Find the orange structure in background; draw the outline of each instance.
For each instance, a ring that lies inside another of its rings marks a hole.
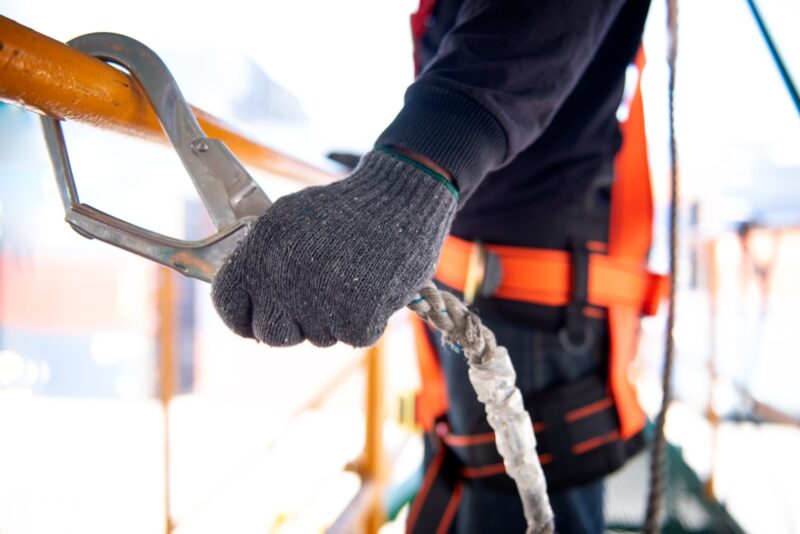
[[[151,140],[167,142],[157,118],[146,97],[132,78],[120,70],[0,15],[0,101],[62,120],[71,120]],[[386,474],[382,435],[384,419],[383,350],[380,344],[367,351],[364,359],[359,361],[366,369],[366,425],[365,448],[357,469],[362,479],[362,488],[331,530],[376,532],[384,520],[379,497],[386,482]],[[159,287],[157,295],[160,396],[164,414],[165,493],[164,498],[166,513],[164,531],[169,534],[175,527],[170,514],[169,407],[176,392],[176,365],[174,349],[178,326],[174,316],[176,303],[174,274],[163,268],[159,270]],[[207,136],[223,141],[243,163],[306,185],[327,183],[336,180],[337,176],[261,145],[225,125],[222,121],[199,109],[192,108]],[[357,366],[336,377],[314,397],[312,404],[331,394]]]

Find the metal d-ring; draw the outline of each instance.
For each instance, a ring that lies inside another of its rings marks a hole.
[[[595,342],[595,333],[593,328],[587,323],[581,331],[581,338],[577,343],[573,341],[568,329],[566,326],[561,328],[558,333],[558,339],[564,350],[571,355],[575,356],[585,354],[591,349]]]
[[[178,240],[128,223],[80,202],[60,122],[48,117],[42,117],[42,124],[67,220],[77,232],[86,237],[99,239],[172,268],[186,275],[209,282],[255,220],[271,206],[270,200],[235,157],[221,141],[206,137],[164,63],[152,50],[132,38],[113,33],[95,33],[79,37],[67,43],[72,47],[103,60],[126,68],[140,85],[155,111],[164,130],[187,170],[217,230],[215,234],[203,240],[191,241]]]

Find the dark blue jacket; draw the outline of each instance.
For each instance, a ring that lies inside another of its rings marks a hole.
[[[622,97],[626,70],[639,47],[650,0],[438,0],[427,24],[427,30],[416,51],[424,68],[406,93],[404,107],[377,142],[404,147],[431,158],[451,173],[462,195],[461,208],[452,230],[455,235],[484,242],[567,249],[573,226],[590,229],[583,238],[605,240],[607,232],[608,196],[614,158],[621,141],[616,113]]]

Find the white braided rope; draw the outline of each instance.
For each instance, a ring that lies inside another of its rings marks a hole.
[[[536,442],[530,416],[525,410],[521,393],[515,385],[516,375],[506,348],[497,344],[495,336],[466,305],[450,293],[438,290],[430,281],[408,307],[426,321],[442,332],[446,343],[459,346],[469,365],[469,377],[479,399],[485,406],[488,422],[495,432],[497,448],[504,461],[506,472],[516,483],[522,502],[527,524],[526,534],[549,534],[554,532],[553,514],[546,490],[546,482],[536,451]]]

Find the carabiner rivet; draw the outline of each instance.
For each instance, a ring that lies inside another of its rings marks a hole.
[[[209,146],[205,139],[200,138],[195,140],[191,143],[191,147],[192,151],[196,153],[200,152],[201,153],[205,152],[209,150]]]

